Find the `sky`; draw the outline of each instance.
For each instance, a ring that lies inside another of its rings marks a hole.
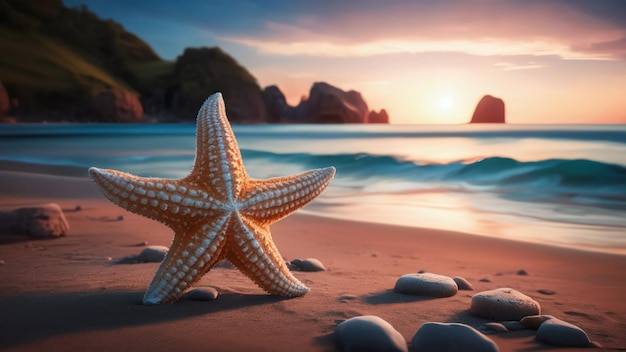
[[[387,109],[392,123],[468,123],[478,100],[487,93],[505,101],[507,123],[626,123],[626,0],[318,0],[314,1],[266,0],[178,0],[63,0],[68,7],[84,4],[101,18],[115,20],[147,42],[164,60],[174,60],[188,47],[218,46],[231,55],[254,75],[261,86],[276,85],[282,90],[290,104],[295,105],[307,95],[313,82],[323,81],[345,90],[359,90],[371,109]]]

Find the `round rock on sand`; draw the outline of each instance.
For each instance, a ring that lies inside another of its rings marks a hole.
[[[590,340],[586,333],[579,327],[556,318],[551,318],[542,323],[537,330],[536,340],[552,345],[564,347],[599,347],[591,341]]]
[[[446,276],[429,273],[419,273],[417,274],[406,274],[400,277],[396,282],[394,289],[395,292],[399,293],[422,296],[441,297],[448,297],[453,296],[458,292],[458,287],[455,281],[451,278]]]
[[[441,351],[445,352],[470,351],[499,351],[498,346],[489,338],[477,330],[465,324],[453,323],[439,323],[431,322],[423,324],[421,328],[416,332],[412,339],[411,351],[417,352],[420,351]]]
[[[295,259],[290,262],[297,270],[307,272],[313,272],[324,271],[326,270],[324,266],[318,259],[312,258],[308,258],[304,259]]]
[[[183,297],[183,299],[193,300],[198,301],[210,301],[215,300],[218,296],[218,292],[215,288],[211,287],[199,287],[191,290],[186,293]]]
[[[498,320],[519,320],[526,316],[539,314],[541,312],[539,303],[527,296],[511,288],[500,288],[495,290],[485,291],[477,294],[472,297],[471,304],[471,312],[482,317],[491,318]]]
[[[453,278],[458,287],[458,290],[473,290],[473,287],[470,282],[465,279],[465,278],[458,276]]]
[[[63,211],[57,203],[50,203],[36,206],[21,208],[10,211],[0,211],[0,235],[24,235],[41,238],[46,237],[56,237],[65,236],[68,232],[70,227],[64,215]]]
[[[367,315],[355,317],[342,322],[335,329],[335,341],[338,348],[341,351],[408,351],[407,345],[403,336],[386,321],[376,316]]]

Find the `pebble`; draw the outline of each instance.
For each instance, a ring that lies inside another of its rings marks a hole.
[[[540,289],[536,292],[538,292],[545,295],[553,295],[557,293],[553,290],[545,289]]]
[[[128,256],[117,261],[118,264],[143,263],[148,262],[162,262],[166,255],[169,250],[169,248],[165,246],[152,245],[145,248],[142,251],[139,255]]]
[[[556,318],[552,318],[547,320],[540,325],[537,331],[536,340],[552,345],[564,347],[599,347],[597,344],[590,341],[586,333],[579,327]]]
[[[415,334],[412,339],[411,352],[426,351],[440,351],[444,352],[469,351],[482,351],[497,352],[499,349],[496,343],[480,332],[468,325],[456,323],[445,323],[429,322],[424,324]]]
[[[143,249],[141,253],[139,254],[138,259],[141,262],[162,262],[169,250],[169,248],[165,246],[152,245],[147,247]]]
[[[342,302],[346,302],[348,301],[355,300],[356,299],[356,295],[349,294],[345,294],[338,297],[338,300]]]
[[[0,265],[4,265],[5,263],[5,261],[4,260],[0,260]]]
[[[486,323],[482,325],[478,330],[484,333],[491,333],[489,334],[498,333],[508,332],[510,331],[504,324],[497,322],[489,322],[491,323]]]
[[[481,282],[489,283],[492,281],[488,278],[483,278],[478,281]]]
[[[551,315],[531,315],[529,316],[523,317],[520,321],[520,323],[524,325],[527,329],[537,330],[541,324],[550,319],[555,318]]]
[[[523,269],[521,269],[517,271],[517,275],[526,276],[528,275],[527,271]]]
[[[527,296],[511,288],[500,288],[495,290],[485,291],[477,294],[472,297],[470,311],[474,314],[484,317],[500,320],[519,320],[526,316],[540,314],[540,307],[539,303]]]
[[[215,300],[218,296],[218,292],[215,288],[211,287],[198,287],[191,290],[184,294],[183,299],[193,300],[198,301],[210,301]]]
[[[473,290],[473,287],[469,281],[462,277],[457,276],[453,278],[458,287],[458,290]]]
[[[225,259],[217,262],[214,266],[214,268],[215,268],[234,269],[235,268],[233,264],[229,261]]]
[[[318,259],[312,258],[307,258],[305,259],[295,259],[291,261],[291,265],[295,266],[296,270],[307,272],[313,272],[324,271],[326,270],[324,266]]]
[[[503,321],[500,323],[510,331],[516,331],[528,329],[519,321]]]
[[[377,316],[365,315],[367,316],[358,316],[344,321],[337,325],[335,329],[335,341],[337,348],[341,351],[389,351],[408,352],[407,344],[404,338],[391,324]]]
[[[421,273],[416,274],[406,274],[402,276],[397,280],[394,288],[394,292],[419,296],[442,297],[450,297],[455,295],[458,291],[458,287],[455,281],[451,278],[446,276],[430,273]]]

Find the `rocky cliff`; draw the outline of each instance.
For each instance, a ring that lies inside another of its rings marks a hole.
[[[476,107],[472,117],[470,123],[505,123],[505,105],[502,99],[494,97],[490,95],[485,95],[479,102]]]
[[[112,20],[101,20],[84,5],[77,8],[66,8],[60,0],[0,0],[0,78],[11,99],[8,104],[0,91],[0,115],[6,115],[10,105],[12,118],[4,118],[0,121],[138,122],[143,121],[191,121],[196,118],[197,109],[208,95],[218,91],[222,92],[227,106],[229,119],[234,123],[271,123],[275,122],[306,123],[345,123],[388,122],[387,112],[369,112],[366,103],[359,93],[354,91],[345,92],[325,83],[314,83],[308,98],[296,107],[289,107],[278,87],[269,87],[262,91],[254,76],[229,55],[218,48],[188,48],[174,61],[163,61],[148,44]]]
[[[177,58],[172,75],[166,81],[166,95],[164,108],[176,113],[183,120],[195,120],[198,108],[208,96],[218,91],[222,93],[228,110],[228,117],[232,123],[255,123],[266,122],[266,109],[261,94],[261,89],[253,75],[227,54],[218,48],[187,48],[182,55]],[[149,92],[145,93],[150,96]]]
[[[11,97],[16,102],[12,112],[19,121],[48,120],[101,121],[102,113],[93,108],[103,102],[98,96],[113,91],[118,92],[117,96],[124,99],[126,104],[139,105],[138,93],[132,86],[138,79],[132,70],[132,65],[161,60],[147,44],[112,21],[102,21],[85,7],[70,9],[63,6],[61,0],[0,0],[0,53],[0,77]],[[121,121],[116,114],[104,116],[105,121]],[[133,121],[140,119],[140,115],[132,117]],[[116,111],[114,105],[107,111]]]

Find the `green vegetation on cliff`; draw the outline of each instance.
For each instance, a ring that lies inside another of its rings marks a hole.
[[[85,121],[137,121],[142,117],[101,116],[103,111],[115,111],[142,110],[154,118],[170,120],[191,120],[204,99],[213,92],[222,91],[229,108],[229,117],[235,122],[263,122],[266,114],[260,88],[252,74],[219,48],[188,48],[175,62],[161,60],[149,45],[114,21],[100,19],[85,7],[68,9],[58,0],[0,0],[0,80],[16,103],[12,110],[20,122],[37,119]],[[109,99],[114,106],[110,110],[94,103],[95,99],[101,102]],[[114,98],[96,99],[99,94],[105,94],[109,97],[125,97],[123,107]],[[137,97],[129,104],[127,91]]]
[[[41,116],[54,119],[55,115],[79,119],[84,115],[90,116],[90,102],[95,95],[107,88],[116,88],[136,93],[134,86],[140,82],[132,67],[162,61],[147,44],[112,21],[103,21],[84,7],[80,9],[66,9],[60,0],[0,0],[0,78],[12,97],[19,101],[18,111],[28,115],[40,113],[44,109],[49,116]]]

